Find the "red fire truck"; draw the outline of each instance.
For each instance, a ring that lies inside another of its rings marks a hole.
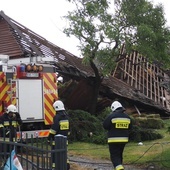
[[[31,57],[16,59],[9,59],[9,56],[5,55],[0,55],[0,111],[0,115],[4,113],[6,108],[9,104],[13,104],[17,106],[18,112],[20,113],[23,124],[21,128],[23,137],[27,136],[29,138],[30,136],[37,137],[44,137],[48,136],[48,129],[47,127],[51,125],[55,112],[52,106],[54,101],[58,99],[57,82],[57,78],[55,68],[51,63],[55,61],[51,56],[47,58],[38,56],[36,57]],[[18,131],[18,138],[22,134]]]

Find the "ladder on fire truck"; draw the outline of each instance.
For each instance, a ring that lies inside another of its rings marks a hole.
[[[16,87],[17,89],[16,84],[16,80],[14,79],[9,79],[10,87],[10,91],[9,91],[11,98],[10,99],[12,104],[13,99],[14,100],[16,100],[16,103],[18,98],[17,95],[16,91],[17,93]]]

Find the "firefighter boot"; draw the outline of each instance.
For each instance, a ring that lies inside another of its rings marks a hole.
[[[124,167],[121,165],[119,165],[115,167],[115,170],[124,170]]]

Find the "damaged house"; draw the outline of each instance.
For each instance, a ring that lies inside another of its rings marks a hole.
[[[64,81],[63,83],[59,83],[59,97],[65,102],[67,109],[80,109],[88,111],[92,98],[91,96],[92,92],[91,81],[94,76],[93,71],[89,67],[82,65],[82,59],[75,56],[69,52],[50,42],[41,36],[27,28],[11,18],[5,15],[3,11],[0,11],[0,54],[8,55],[11,60],[14,59],[27,57],[40,56],[54,57],[56,60],[55,65],[58,76],[62,76]],[[138,114],[155,112],[160,114],[163,116],[169,116],[170,112],[170,97],[169,90],[170,80],[168,74],[155,64],[151,64],[141,55],[134,51],[134,52],[118,62],[113,74],[104,78],[100,89],[97,107],[97,112],[101,111],[106,107],[110,106],[113,100],[118,99],[124,102],[124,104],[130,108],[130,111]]]

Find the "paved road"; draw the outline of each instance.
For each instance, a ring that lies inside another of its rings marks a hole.
[[[95,160],[89,159],[82,157],[69,156],[70,163],[74,163],[77,164],[81,167],[85,169],[92,170],[113,170],[113,167],[110,161],[102,160]],[[151,170],[147,168],[148,169],[144,168],[146,169],[143,168],[143,169],[135,167],[128,165],[126,165],[124,166],[126,170]]]

